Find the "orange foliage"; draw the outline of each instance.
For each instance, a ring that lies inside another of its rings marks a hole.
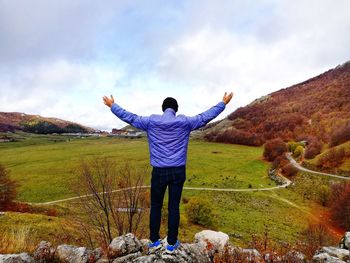
[[[347,127],[345,133],[331,135],[333,127],[339,127],[350,122],[350,61],[342,66],[328,71],[318,76],[288,88],[280,90],[257,100],[247,106],[239,108],[227,117],[231,122],[231,127],[224,129],[228,132],[219,132],[213,131],[211,135],[206,138],[209,140],[214,140],[232,143],[248,144],[249,145],[262,144],[266,141],[278,137],[284,140],[294,140],[301,136],[310,135],[315,137],[320,142],[329,143],[331,136],[333,141],[343,141],[343,135],[350,136],[349,125]],[[319,147],[312,146],[307,154],[309,156],[313,156],[318,153]],[[208,132],[214,128],[208,126]]]

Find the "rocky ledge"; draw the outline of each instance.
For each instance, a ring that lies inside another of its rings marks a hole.
[[[303,254],[297,251],[291,251],[285,255],[272,259],[269,254],[261,254],[255,249],[244,249],[230,244],[228,235],[224,233],[209,230],[205,230],[196,234],[193,243],[183,243],[174,253],[170,254],[165,252],[166,239],[162,240],[163,246],[159,249],[150,253],[147,249],[147,244],[150,240],[144,239],[139,240],[131,233],[117,237],[112,241],[105,253],[99,248],[93,250],[83,247],[78,247],[64,244],[53,248],[50,242],[43,241],[38,245],[34,254],[30,255],[26,253],[0,255],[0,263],[26,263],[49,262],[84,263],[124,263],[128,262],[139,263],[157,262],[155,263],[180,262],[201,263],[212,262],[215,254],[223,255],[220,262],[308,262]],[[346,232],[338,247],[324,247],[315,253],[312,262],[346,263],[350,262],[350,256],[349,252],[350,244],[350,232]]]

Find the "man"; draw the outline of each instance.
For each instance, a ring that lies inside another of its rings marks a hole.
[[[225,109],[225,105],[229,103],[233,96],[232,91],[229,95],[225,92],[222,101],[208,110],[200,114],[193,117],[188,117],[184,115],[175,116],[178,109],[177,101],[173,98],[169,97],[164,100],[162,106],[163,114],[146,117],[136,115],[127,111],[114,102],[113,95],[109,98],[106,96],[103,97],[104,104],[108,106],[117,117],[135,127],[147,132],[150,151],[150,161],[153,168],[151,182],[151,200],[150,223],[150,240],[149,249],[154,250],[161,247],[159,232],[161,219],[161,211],[165,192],[167,187],[169,187],[168,213],[168,231],[166,251],[171,254],[181,243],[177,240],[180,215],[179,214],[179,207],[183,186],[186,179],[186,161],[188,144],[190,132],[203,126],[216,117]]]

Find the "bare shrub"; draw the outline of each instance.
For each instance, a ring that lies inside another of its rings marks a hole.
[[[299,248],[307,257],[307,258],[311,259],[317,250],[318,250],[323,246],[327,245],[334,244],[336,241],[331,234],[330,234],[326,225],[322,223],[310,223],[306,229],[301,233],[301,237],[302,243],[300,243]]]
[[[147,172],[143,169],[137,169],[127,164],[119,168],[116,163],[110,159],[106,158],[98,158],[87,161],[82,161],[78,170],[78,176],[77,178],[79,183],[75,184],[74,190],[81,200],[77,203],[81,211],[80,223],[91,243],[94,238],[94,233],[97,233],[99,242],[105,249],[116,235],[122,235],[129,232],[138,233],[141,229],[141,222],[145,211],[149,205],[148,201],[149,197],[147,190],[143,187],[144,177]],[[93,225],[93,229],[89,228]]]

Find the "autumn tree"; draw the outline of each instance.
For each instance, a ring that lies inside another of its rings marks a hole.
[[[350,227],[350,183],[346,183],[348,184],[342,184],[335,186],[331,187],[334,191],[331,196],[331,200],[330,204],[331,214],[333,220],[338,223],[338,225],[344,228],[345,229],[349,229]]]
[[[348,123],[339,128],[335,129],[332,133],[330,141],[330,146],[332,147],[341,144],[350,140],[350,122],[348,122]]]
[[[266,142],[264,146],[264,150],[263,155],[266,160],[271,161],[272,161],[279,156],[281,156],[286,152],[288,151],[287,145],[286,144],[282,139],[278,138],[277,139],[273,139]]]

